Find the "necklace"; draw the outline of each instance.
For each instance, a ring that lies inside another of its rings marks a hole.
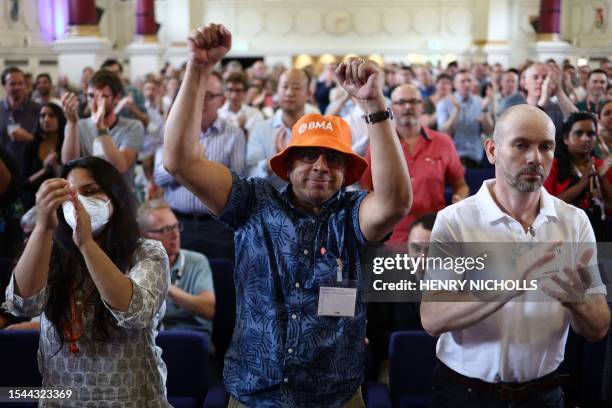
[[[69,299],[70,315],[70,319],[64,323],[63,334],[65,338],[69,342],[68,347],[69,351],[76,356],[80,355],[80,351],[77,342],[82,336],[84,332],[83,320],[85,307],[86,304],[93,294],[95,290],[93,287],[85,298],[81,289],[77,290],[75,281],[72,281],[71,286],[71,290]]]

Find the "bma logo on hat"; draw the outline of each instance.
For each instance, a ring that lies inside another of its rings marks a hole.
[[[311,130],[320,128],[321,129],[333,131],[333,128],[331,122],[327,121],[316,122],[314,121],[312,122],[304,123],[298,127],[298,133],[301,134],[305,132],[307,130]]]

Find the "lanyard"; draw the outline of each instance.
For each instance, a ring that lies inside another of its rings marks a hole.
[[[179,263],[177,269],[176,268],[177,273],[177,277],[173,283],[175,286],[179,286],[180,281],[183,275],[184,269],[184,256],[181,254],[179,254]]]

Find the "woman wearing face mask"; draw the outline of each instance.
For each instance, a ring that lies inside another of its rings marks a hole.
[[[43,104],[39,112],[36,129],[34,133],[34,140],[26,145],[24,154],[25,160],[25,175],[27,180],[25,188],[25,192],[26,196],[23,200],[23,204],[28,208],[34,205],[36,192],[44,180],[55,177],[59,174],[61,163],[61,149],[64,137],[64,129],[66,125],[66,120],[61,107],[53,103]]]
[[[167,255],[159,242],[141,239],[130,194],[120,174],[111,164],[100,158],[88,157],[69,162],[62,168],[61,177],[43,181],[36,197],[38,221],[15,268],[7,292],[6,308],[14,314],[30,316],[42,313],[38,362],[44,387],[56,387],[73,390],[72,399],[58,402],[67,406],[85,406],[87,401],[94,401],[96,406],[169,407],[165,394],[166,369],[154,340],[158,321],[163,314],[163,303],[168,290],[169,274]],[[51,402],[41,399],[41,406],[55,406]]]
[[[609,155],[605,160],[594,158],[593,153],[597,139],[597,122],[595,116],[587,112],[578,112],[570,115],[557,135],[555,156],[550,173],[544,185],[549,193],[584,210],[589,218],[598,242],[606,241],[611,237],[606,228],[607,213],[612,204],[612,159]]]

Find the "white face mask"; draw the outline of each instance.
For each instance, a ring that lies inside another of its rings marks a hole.
[[[92,234],[95,235],[102,231],[102,230],[108,222],[112,213],[112,206],[110,200],[106,201],[100,198],[88,197],[78,194],[77,196],[80,201],[90,216],[91,224]],[[72,201],[67,201],[62,204],[63,214],[66,221],[70,227],[74,230],[76,226],[76,219],[74,213],[74,206]]]

